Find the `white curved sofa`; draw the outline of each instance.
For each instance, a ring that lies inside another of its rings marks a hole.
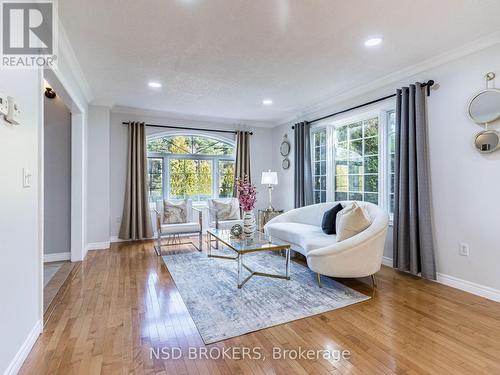
[[[316,204],[292,210],[274,218],[265,225],[265,233],[291,244],[291,249],[304,255],[307,259],[308,267],[318,274],[318,283],[320,275],[350,278],[373,276],[381,267],[385,242],[389,219],[389,215],[382,209],[375,204],[357,201],[358,205],[364,208],[371,221],[371,225],[366,229],[358,234],[341,242],[337,242],[336,235],[327,235],[320,229],[324,213],[338,203],[345,207],[353,202],[343,201]]]

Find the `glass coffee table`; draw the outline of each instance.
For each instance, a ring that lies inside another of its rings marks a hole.
[[[221,258],[226,259],[237,260],[238,288],[241,288],[252,276],[259,276],[276,278],[290,280],[289,272],[290,266],[290,244],[267,235],[261,232],[256,232],[253,239],[244,239],[234,238],[231,234],[229,230],[209,229],[207,232],[207,240],[208,244],[207,251],[208,257]],[[285,274],[274,274],[255,271],[244,264],[243,259],[245,254],[251,253],[261,251],[285,251]],[[216,254],[212,254],[212,248],[218,249],[219,242],[226,246],[235,253],[234,257]],[[247,269],[251,274],[242,280],[243,274],[242,275],[243,268]],[[212,246],[213,240],[215,240],[216,246]]]

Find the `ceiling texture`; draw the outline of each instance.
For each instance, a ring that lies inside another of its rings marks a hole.
[[[500,1],[496,0],[257,0],[246,1],[242,0],[65,0],[59,2],[59,14],[80,64],[93,92],[94,104],[130,107],[167,112],[187,116],[202,116],[240,121],[251,120],[274,124],[330,97],[336,96],[428,59],[499,31]],[[382,46],[366,49],[363,41],[374,36],[383,36]],[[153,90],[147,86],[149,80],[161,81],[163,88]],[[262,100],[271,97],[273,105],[264,107]]]

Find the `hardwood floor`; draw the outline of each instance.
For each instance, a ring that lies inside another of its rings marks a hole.
[[[366,302],[209,345],[215,351],[227,348],[260,347],[266,359],[188,359],[189,347],[200,348],[205,347],[174,283],[160,257],[155,256],[152,242],[114,244],[109,251],[91,251],[80,267],[75,267],[45,328],[21,370],[21,374],[221,374],[395,374],[500,374],[500,304],[435,283],[404,275],[385,267],[377,274],[378,289],[373,298]],[[351,358],[338,361],[331,359],[292,359],[272,360],[273,347],[291,349],[349,350]],[[185,355],[179,359],[155,359],[150,349],[180,347]],[[370,293],[369,279],[341,281],[362,292]]]
[[[60,266],[56,273],[53,276],[46,284],[44,288],[44,304],[43,308],[46,316],[49,317],[52,310],[57,301],[58,296],[61,295],[59,292],[61,288],[65,283],[66,280],[75,266],[77,266],[77,263],[73,263],[68,261],[64,261]]]

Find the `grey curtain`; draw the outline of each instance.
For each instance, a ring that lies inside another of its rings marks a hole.
[[[294,156],[294,177],[295,199],[295,208],[297,208],[309,205],[313,203],[312,175],[311,160],[311,149],[310,128],[310,124],[306,122],[296,123],[294,130],[294,145],[295,149]]]
[[[394,267],[402,271],[407,272],[430,279],[436,279],[434,247],[431,219],[429,168],[428,163],[428,145],[425,88],[419,83],[397,90],[396,125],[395,180],[395,194],[393,256]]]
[[[127,174],[125,196],[121,226],[119,236],[122,239],[131,240],[152,238],[153,234],[150,217],[148,198],[147,155],[146,146],[145,123],[131,122],[128,126],[128,155]]]
[[[243,179],[247,175],[251,182],[250,163],[250,132],[244,131],[237,131],[236,136],[237,143],[236,150],[235,180],[235,182],[237,178]],[[235,188],[233,194],[236,198],[237,194],[236,189]]]

